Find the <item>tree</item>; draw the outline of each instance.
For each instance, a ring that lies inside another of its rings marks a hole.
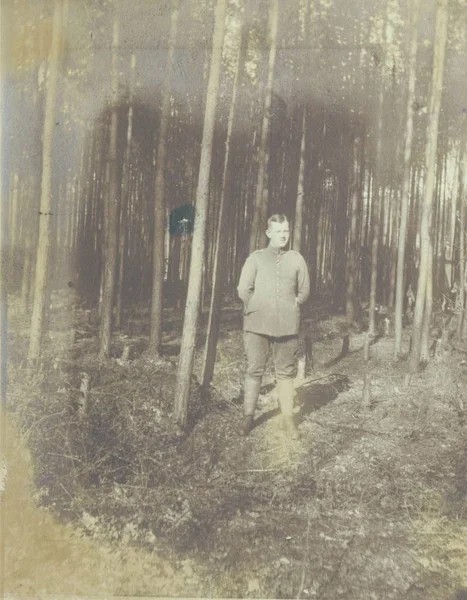
[[[166,76],[164,83],[162,105],[157,147],[156,162],[155,191],[154,230],[153,253],[152,294],[150,328],[150,335],[148,352],[155,357],[159,352],[162,333],[162,304],[164,269],[165,205],[164,195],[165,189],[165,177],[167,136],[170,117],[170,91],[171,74],[173,70],[173,58],[177,34],[177,26],[179,14],[179,0],[173,0],[170,33],[169,37]]]
[[[466,256],[466,212],[465,207],[466,201],[467,179],[467,139],[462,141],[462,146],[461,157],[459,167],[459,258],[459,281],[458,310],[460,311],[457,330],[457,335],[462,339],[465,335],[466,324],[467,320],[465,316],[466,280],[467,261]],[[464,124],[464,138],[466,135],[466,124]]]
[[[270,16],[269,45],[270,44],[266,93],[263,111],[263,115],[260,146],[258,152],[259,156],[258,160],[259,164],[255,198],[250,236],[249,251],[253,252],[257,247],[261,230],[264,223],[264,216],[267,211],[268,195],[269,142],[269,137],[271,117],[271,110],[275,63],[277,48],[277,40],[279,9],[279,0],[272,0]]]
[[[60,50],[60,36],[62,24],[62,7],[61,0],[56,0],[54,8],[52,39],[48,60],[49,69],[46,93],[42,145],[42,166],[41,193],[39,215],[39,233],[36,263],[33,307],[29,343],[28,359],[31,364],[37,364],[40,354],[44,323],[46,317],[49,280],[49,275],[52,235],[53,200],[52,191],[52,166],[53,136],[55,119],[57,84],[59,70]]]
[[[100,360],[108,359],[110,355],[113,310],[116,274],[118,243],[118,214],[120,195],[120,189],[118,183],[117,158],[118,128],[118,112],[117,108],[118,96],[118,71],[117,56],[119,32],[119,21],[115,15],[113,27],[112,52],[112,107],[110,123],[110,137],[106,170],[104,230],[104,252],[101,309],[101,319],[99,335],[100,346],[99,355]]]
[[[300,153],[300,159],[299,174],[297,188],[297,192],[294,223],[292,241],[292,248],[297,251],[301,251],[303,225],[303,210],[304,190],[305,168],[306,146],[306,107],[304,106],[302,110],[302,127]]]
[[[7,355],[8,327],[8,304],[7,285],[9,277],[9,271],[8,267],[9,259],[9,234],[8,224],[9,218],[8,211],[9,205],[4,200],[1,193],[2,188],[0,188],[0,292],[0,408],[3,412],[6,407],[7,375],[8,353]],[[2,131],[2,121],[0,118],[0,165],[2,165],[3,154],[2,149],[3,132]],[[4,439],[4,432],[0,424],[0,447],[3,447]],[[0,83],[0,98],[3,102],[4,97],[1,82]],[[0,567],[0,576],[3,582],[3,574]],[[0,585],[0,591],[3,591],[1,584]],[[1,422],[5,421],[2,417]]]
[[[301,137],[299,165],[299,172],[298,177],[294,224],[292,235],[292,248],[298,252],[302,252],[303,215],[304,209],[305,183],[305,167],[307,151],[306,142],[307,120],[307,107],[304,101],[301,110],[302,110]],[[310,1],[306,0],[303,10],[303,21],[304,25],[303,40],[306,41],[308,36],[309,24],[310,18],[308,14],[309,2]],[[306,63],[301,56],[300,75],[304,81],[308,76]]]
[[[196,201],[191,263],[179,360],[174,410],[175,419],[182,427],[186,425],[188,408],[188,402],[195,349],[197,324],[198,325],[205,246],[206,218],[208,203],[210,172],[212,156],[212,146],[222,59],[222,52],[227,4],[227,0],[217,0],[212,48],[212,53],[205,110],[205,114],[201,148],[201,155],[196,196]]]
[[[417,292],[412,333],[412,342],[409,365],[411,372],[417,372],[422,354],[422,339],[424,338],[423,358],[429,358],[426,354],[429,327],[431,319],[432,295],[431,279],[432,275],[432,257],[433,249],[431,225],[435,179],[438,136],[438,127],[441,104],[444,72],[444,66],[447,38],[448,10],[448,0],[439,0],[437,5],[436,22],[430,102],[427,118],[427,137],[425,155],[425,177],[420,228],[420,262]]]
[[[238,88],[247,50],[247,28],[243,26],[240,36],[240,42],[228,121],[223,170],[221,196],[218,218],[218,223],[214,255],[211,300],[203,366],[202,386],[208,388],[213,376],[221,313],[222,292],[226,276],[226,261],[229,239],[228,231],[229,217],[232,213],[232,205],[231,183],[228,176],[232,173],[232,154],[231,141],[237,103]]]
[[[385,89],[384,76],[385,61],[386,53],[384,47],[380,70],[380,86],[378,100],[378,118],[376,138],[375,179],[372,190],[372,231],[371,254],[371,274],[370,287],[369,310],[369,324],[368,333],[365,338],[364,349],[364,358],[367,362],[369,358],[369,350],[371,338],[375,337],[376,329],[376,324],[375,320],[377,293],[378,267],[378,258],[380,238],[382,195],[381,177],[383,168],[382,161],[382,146],[384,107],[384,93]]]
[[[348,250],[347,277],[346,304],[346,315],[348,324],[353,324],[358,314],[357,280],[358,272],[358,225],[360,213],[360,183],[359,160],[361,152],[362,139],[356,138],[353,144],[353,164],[350,195],[350,220]]]
[[[401,198],[401,208],[398,242],[395,309],[394,326],[395,326],[394,357],[397,358],[401,351],[402,335],[402,320],[404,296],[405,255],[407,232],[412,155],[413,137],[413,128],[415,93],[418,27],[420,0],[412,0],[411,37],[408,76],[406,110],[406,121],[403,166],[403,174]]]
[[[130,193],[131,171],[131,164],[133,125],[133,92],[136,63],[136,56],[132,53],[131,60],[131,81],[129,91],[129,103],[127,119],[127,134],[123,164],[123,171],[121,191],[119,235],[119,247],[118,254],[119,260],[116,301],[115,323],[116,327],[120,327],[121,323],[121,316],[125,253],[127,233],[126,229],[128,224],[127,219],[127,211]]]

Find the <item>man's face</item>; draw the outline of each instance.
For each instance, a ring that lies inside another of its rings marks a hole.
[[[287,244],[289,240],[290,234],[289,225],[288,221],[281,222],[283,223],[273,222],[271,223],[268,230],[265,232],[270,240],[272,246],[278,249],[284,248]]]

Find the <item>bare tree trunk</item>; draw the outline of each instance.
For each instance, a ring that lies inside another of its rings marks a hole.
[[[3,413],[6,409],[7,377],[8,351],[7,340],[8,342],[8,296],[7,283],[9,279],[8,265],[9,261],[9,207],[8,202],[0,201],[0,408]],[[0,423],[0,448],[5,442],[5,433],[3,428],[5,421],[3,414]],[[2,142],[3,138],[2,123],[2,119],[0,119],[0,165],[3,165],[3,151]],[[0,578],[2,582],[4,581],[3,564],[0,567]],[[0,592],[3,596],[3,583],[0,583]],[[3,520],[0,523],[0,530],[3,530],[4,525]],[[2,91],[2,84],[0,81],[0,95]],[[4,515],[0,515],[1,520]]]
[[[25,227],[28,233],[23,243],[24,255],[21,286],[21,309],[24,315],[29,312],[28,308],[31,301],[30,295],[34,273],[33,268],[33,258],[37,244],[39,224],[35,218],[38,212],[40,199],[36,198],[35,188],[32,177],[28,178],[25,194]]]
[[[118,243],[118,215],[120,192],[118,183],[117,160],[118,128],[118,113],[117,109],[118,95],[118,75],[117,52],[119,41],[119,21],[115,16],[113,28],[112,57],[112,108],[110,128],[110,136],[108,160],[106,172],[106,177],[104,227],[104,257],[102,287],[101,318],[99,337],[100,344],[99,359],[104,360],[110,358],[111,336],[116,274]]]
[[[127,210],[130,192],[131,174],[131,164],[133,120],[133,96],[134,80],[136,65],[136,56],[132,53],[131,60],[131,81],[129,97],[129,104],[127,122],[127,135],[123,165],[123,171],[121,191],[119,239],[119,248],[118,253],[119,261],[117,285],[116,298],[116,305],[115,324],[118,329],[121,325],[122,298],[126,240],[127,236],[126,233],[128,225]]]
[[[432,311],[433,297],[433,246],[431,244],[427,253],[427,273],[425,306],[420,344],[420,360],[428,363],[430,351],[430,327]]]
[[[448,152],[446,148],[445,153],[445,162],[444,171],[445,175],[444,179],[442,203],[440,209],[438,244],[437,275],[437,290],[442,290],[449,289],[446,273],[446,236],[447,226],[448,204],[448,195],[447,191],[448,183],[448,165],[447,167]]]
[[[424,197],[420,230],[421,245],[420,250],[420,264],[412,336],[412,343],[409,366],[412,373],[418,370],[421,353],[422,328],[428,328],[431,318],[431,307],[432,303],[431,294],[432,290],[427,281],[433,276],[430,267],[432,263],[430,257],[433,250],[430,228],[435,179],[438,135],[438,126],[442,95],[445,55],[447,40],[448,0],[439,0],[437,7],[431,95],[428,116],[427,141],[425,155],[425,176]]]
[[[11,177],[10,194],[9,223],[10,221],[9,231],[10,255],[11,265],[15,264],[17,260],[18,233],[19,213],[19,180],[18,173],[14,172]]]
[[[292,242],[292,248],[300,253],[301,250],[301,242],[303,226],[303,210],[304,188],[305,161],[306,151],[306,106],[303,106],[301,143],[300,154],[300,161],[298,182],[293,233]]]
[[[268,148],[271,114],[271,109],[275,62],[276,58],[279,9],[279,0],[272,0],[272,4],[270,16],[270,44],[267,85],[263,114],[260,148],[259,149],[259,165],[255,199],[252,223],[250,233],[250,238],[249,249],[250,253],[256,249],[258,244],[262,225],[262,215],[267,211],[268,191],[266,183],[268,176],[268,172],[269,152]],[[264,208],[266,204],[266,211]]]
[[[354,139],[353,150],[353,164],[351,190],[350,218],[349,241],[349,253],[347,271],[346,315],[348,324],[353,324],[356,319],[358,312],[357,303],[357,286],[358,264],[357,258],[358,248],[358,226],[360,209],[360,191],[359,184],[360,180],[359,165],[361,138]]]
[[[465,241],[466,241],[466,215],[465,206],[466,200],[465,196],[467,179],[467,140],[463,144],[462,158],[459,167],[460,171],[459,178],[459,254],[460,258],[459,263],[459,292],[458,309],[460,310],[457,333],[460,338],[463,338],[466,319],[465,315],[466,283],[465,277],[466,273],[467,265]]]
[[[182,427],[186,425],[188,410],[188,403],[195,348],[197,327],[198,325],[205,243],[206,221],[212,151],[213,138],[222,60],[222,52],[227,6],[227,0],[217,0],[212,48],[212,53],[205,111],[197,192],[192,249],[192,256],[179,361],[174,409],[174,417]]]
[[[372,221],[371,270],[369,307],[369,326],[364,345],[364,360],[369,361],[370,346],[371,340],[376,335],[376,326],[375,319],[377,292],[378,268],[379,236],[380,237],[382,195],[381,184],[382,156],[382,149],[384,94],[385,89],[384,80],[384,74],[383,70],[385,61],[384,57],[386,53],[384,51],[380,69],[380,87],[378,105],[378,122],[377,131],[375,167],[376,175],[373,185],[372,196]]]
[[[54,119],[60,52],[60,37],[62,22],[62,3],[57,0],[54,8],[52,40],[49,58],[49,70],[46,94],[43,136],[41,194],[39,217],[39,235],[37,251],[33,310],[32,315],[28,356],[28,361],[32,364],[37,364],[40,355],[44,324],[46,316],[49,279],[49,268],[52,237],[52,162]]]
[[[392,189],[392,220],[389,243],[390,241],[390,265],[389,269],[390,275],[390,282],[389,291],[388,306],[390,309],[394,309],[395,301],[395,295],[397,272],[398,238],[397,237],[398,226],[400,219],[400,195],[398,189]]]
[[[230,191],[231,187],[229,176],[232,171],[232,164],[231,139],[237,103],[237,97],[239,82],[247,50],[247,30],[244,26],[240,39],[240,45],[237,62],[230,109],[229,113],[222,181],[221,197],[219,209],[217,233],[215,243],[215,249],[210,309],[203,365],[202,385],[206,389],[210,384],[213,377],[221,313],[222,292],[226,277],[226,260],[229,238],[229,217],[232,213],[231,209],[232,199]]]
[[[333,279],[333,302],[336,308],[340,310],[345,306],[346,300],[346,265],[347,261],[346,252],[349,218],[348,220],[349,170],[349,163],[353,164],[347,160],[348,147],[350,144],[347,132],[342,132],[340,138],[340,165],[338,177],[337,190],[335,197],[335,209],[333,221],[333,238],[332,242],[333,250],[333,263],[332,267]]]
[[[150,332],[148,352],[150,356],[157,356],[160,348],[162,333],[162,307],[164,272],[165,209],[165,201],[164,197],[165,179],[167,136],[170,117],[170,85],[173,68],[173,58],[177,33],[177,26],[179,14],[179,0],[173,0],[170,32],[168,46],[168,53],[166,75],[164,85],[156,160],[155,193],[154,230],[153,255],[152,292]]]
[[[447,257],[447,261],[450,263],[449,276],[448,280],[450,288],[451,288],[454,282],[455,275],[454,262],[455,230],[456,232],[456,218],[457,214],[456,207],[457,198],[455,194],[452,194],[451,203],[451,210],[450,233],[450,237],[449,241]],[[462,145],[459,150],[458,167],[460,170],[460,162],[462,158],[461,156],[463,149]]]
[[[407,234],[408,213],[410,198],[409,199],[413,138],[413,108],[415,97],[416,67],[419,13],[420,9],[420,0],[412,0],[412,9],[410,55],[409,59],[405,138],[404,153],[404,165],[401,198],[401,212],[400,219],[397,264],[395,309],[395,326],[394,359],[400,355],[402,342],[402,320],[404,297],[405,265],[405,253]]]

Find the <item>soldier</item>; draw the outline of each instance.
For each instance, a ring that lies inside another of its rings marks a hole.
[[[305,261],[301,254],[293,250],[286,250],[290,235],[289,224],[286,216],[282,214],[274,214],[268,220],[268,227],[266,234],[270,241],[267,248],[253,252],[247,259],[242,270],[238,287],[238,294],[244,304],[244,343],[248,363],[244,387],[244,416],[240,433],[247,436],[254,424],[254,416],[262,379],[271,346],[281,411],[287,433],[293,439],[298,439],[298,432],[293,419],[293,404],[294,392],[293,381],[297,373],[296,360],[300,315],[300,306],[308,299],[310,288],[309,274]]]

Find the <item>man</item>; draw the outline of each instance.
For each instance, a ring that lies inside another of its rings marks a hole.
[[[275,370],[280,407],[287,433],[293,440],[299,437],[293,418],[294,379],[297,371],[296,360],[300,315],[300,306],[308,299],[310,286],[308,270],[304,259],[301,254],[293,250],[286,250],[290,235],[289,222],[284,214],[274,214],[268,220],[268,228],[266,232],[270,242],[267,248],[252,253],[247,259],[242,270],[238,287],[238,294],[244,304],[244,342],[248,365],[244,387],[244,417],[240,433],[247,436],[254,424],[254,416],[262,379],[271,346]]]

